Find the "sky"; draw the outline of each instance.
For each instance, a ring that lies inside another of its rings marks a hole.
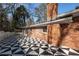
[[[58,14],[59,14],[70,11],[75,9],[76,6],[79,6],[79,3],[59,3],[58,6]]]
[[[60,14],[74,10],[76,6],[79,6],[79,3],[58,3],[58,14]],[[31,11],[28,12],[33,13],[34,13],[34,10],[37,6],[38,8],[41,3],[25,3],[27,4],[23,3],[21,4],[20,2],[19,6],[22,5],[23,5]],[[34,18],[35,22],[37,18],[35,16]]]
[[[58,6],[58,14],[60,14],[74,10],[76,7],[77,6],[79,6],[79,3],[59,3]],[[39,4],[37,3],[33,3],[28,5],[27,3],[29,9],[30,9],[32,13],[34,13],[34,9],[40,5],[40,2]],[[35,16],[34,18],[35,22],[37,19]],[[26,4],[25,5],[26,7]]]
[[[75,9],[76,6],[79,6],[79,3],[59,3],[58,6],[58,14],[59,14],[70,11]],[[33,9],[37,7],[41,4],[36,3],[32,4],[34,3],[30,4],[30,6],[29,6],[31,10],[35,10]]]

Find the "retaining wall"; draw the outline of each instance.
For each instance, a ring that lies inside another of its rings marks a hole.
[[[0,31],[0,40],[2,40],[9,37],[10,36],[14,35],[16,33],[12,32],[8,32]]]

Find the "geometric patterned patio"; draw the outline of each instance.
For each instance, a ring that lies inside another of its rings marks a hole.
[[[69,48],[65,48],[57,47],[51,45],[44,41],[30,38],[22,35],[17,35],[19,36],[12,36],[6,39],[0,41],[0,56],[73,56],[71,55],[75,56],[79,56],[79,51]]]

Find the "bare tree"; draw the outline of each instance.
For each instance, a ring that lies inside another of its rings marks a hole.
[[[35,8],[35,14],[38,18],[37,22],[43,22],[47,21],[47,17],[46,10],[47,12],[46,4],[40,4],[39,7]]]

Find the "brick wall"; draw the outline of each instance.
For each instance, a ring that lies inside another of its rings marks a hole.
[[[60,47],[61,46],[65,46],[75,49],[79,50],[79,17],[75,17],[77,18],[74,18],[74,22],[69,24],[62,32],[63,37],[62,40]]]
[[[47,32],[43,32],[43,29],[32,29],[32,30],[29,35],[33,38],[37,38],[35,39],[40,38],[38,39],[43,40],[47,41]]]

